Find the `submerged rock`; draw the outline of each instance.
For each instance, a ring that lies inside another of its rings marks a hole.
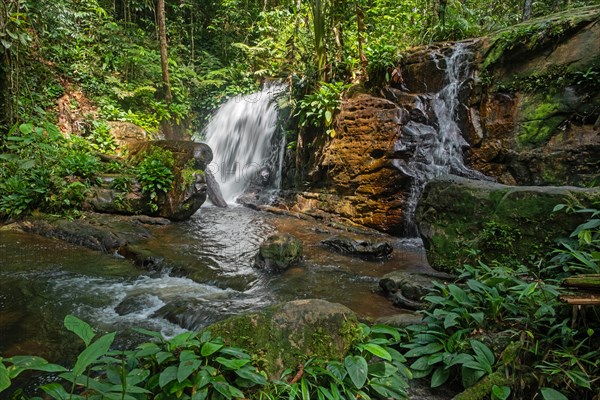
[[[393,248],[389,243],[382,241],[366,240],[368,239],[357,240],[343,236],[336,236],[320,241],[323,245],[338,252],[357,256],[368,259],[380,259],[388,257],[392,253]]]
[[[280,233],[269,236],[260,246],[259,251],[255,258],[255,267],[272,271],[282,271],[299,262],[302,257],[302,242],[297,238],[290,234],[284,233]]]
[[[325,359],[342,360],[360,331],[355,314],[345,306],[317,299],[298,300],[271,307],[259,313],[251,313],[232,317],[205,328],[215,336],[222,336],[227,345],[245,348],[254,353],[261,354],[267,373],[277,379],[285,368],[297,366],[311,356],[317,356]]]
[[[439,280],[437,281],[452,278],[451,275],[443,273],[420,273],[399,271],[395,271],[385,275],[379,282],[379,285],[389,299],[397,306],[413,310],[417,310],[423,308],[421,301],[423,296],[427,295],[429,291],[435,287],[432,281]]]
[[[404,313],[387,316],[379,318],[376,321],[377,324],[382,324],[391,326],[399,328],[404,328],[411,325],[415,325],[423,323],[423,316],[419,314],[412,312],[404,312]]]
[[[584,214],[560,212],[553,212],[555,205],[576,202],[585,207],[592,207],[593,199],[600,197],[600,188],[509,186],[490,182],[471,180],[454,176],[443,176],[428,183],[417,207],[416,218],[430,265],[439,270],[452,273],[457,266],[465,263],[481,261],[488,263],[494,260],[508,262],[517,260],[524,263],[532,259],[538,259],[554,248],[556,239],[568,236],[585,218]]]

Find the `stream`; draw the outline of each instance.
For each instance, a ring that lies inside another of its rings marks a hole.
[[[342,231],[316,222],[261,212],[238,206],[223,209],[205,205],[189,221],[152,228],[152,237],[139,245],[163,258],[160,267],[149,270],[138,268],[126,259],[97,252],[56,240],[20,232],[4,231],[0,232],[0,353],[5,357],[18,354],[36,354],[57,362],[65,362],[78,351],[80,344],[61,326],[65,315],[72,314],[88,322],[98,331],[119,331],[117,347],[129,347],[144,339],[131,330],[133,326],[162,332],[168,338],[186,330],[197,330],[228,316],[261,309],[272,304],[301,298],[319,298],[346,305],[363,318],[372,319],[401,312],[376,290],[380,276],[394,270],[422,270],[426,264],[425,254],[417,241],[380,235],[376,237],[389,241],[395,248],[390,260],[368,261],[332,252],[320,245],[318,241]],[[293,233],[304,243],[304,262],[280,274],[266,273],[253,268],[253,260],[259,245],[268,235],[276,231]]]

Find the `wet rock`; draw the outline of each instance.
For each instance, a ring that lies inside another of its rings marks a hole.
[[[115,121],[109,121],[108,123],[110,127],[112,135],[116,144],[117,144],[116,154],[121,156],[137,154],[140,150],[150,139],[146,131],[139,126],[129,122]]]
[[[128,215],[143,214],[178,221],[187,219],[197,211],[207,198],[207,188],[204,171],[212,159],[212,150],[205,144],[188,141],[160,140],[161,141],[143,142],[137,149],[137,153],[133,157],[134,162],[138,162],[142,159],[144,152],[154,146],[170,151],[173,155],[174,162],[173,169],[174,179],[172,187],[167,193],[158,193],[157,208],[151,207],[149,195],[143,192],[141,186],[134,177],[127,177],[130,181],[129,190],[124,192],[111,188],[109,183],[117,177],[108,175],[104,180],[105,184],[101,186],[95,186],[90,189],[86,202],[87,208],[97,212]]]
[[[489,263],[495,260],[505,262],[518,260],[525,263],[529,260],[543,256],[554,247],[556,238],[567,237],[583,220],[584,216],[575,213],[553,212],[554,207],[558,204],[572,203],[575,199],[584,206],[592,207],[593,199],[600,195],[600,188],[511,186],[490,182],[471,180],[454,176],[444,176],[429,182],[420,199],[416,212],[416,218],[430,265],[438,270],[452,273],[457,266],[466,263],[475,263],[479,260]]]
[[[336,135],[321,146],[314,142],[309,155],[312,160],[306,161],[308,186],[304,191],[295,194],[288,199],[291,211],[304,212],[319,218],[327,218],[331,216],[385,232],[400,233],[402,229],[403,207],[409,192],[411,178],[400,173],[393,165],[396,141],[399,135],[399,126],[409,120],[408,111],[389,100],[366,94],[358,94],[352,98],[344,99],[335,127]]]
[[[227,207],[227,203],[223,197],[218,183],[211,171],[208,168],[205,172],[205,176],[207,187],[207,191],[208,197],[212,204],[218,207],[225,208]]]
[[[382,324],[399,328],[403,328],[411,325],[415,325],[423,323],[423,316],[419,314],[411,312],[404,312],[406,313],[397,314],[389,316],[382,317],[376,320],[376,324]]]
[[[151,295],[148,294],[129,296],[124,299],[115,307],[115,311],[118,315],[122,316],[130,314],[141,314],[153,304],[153,300]]]
[[[302,242],[291,234],[283,233],[280,233],[269,236],[260,246],[259,251],[255,258],[255,266],[260,269],[265,269],[271,271],[282,271],[299,262],[302,257]]]
[[[453,277],[451,275],[443,273],[419,273],[399,271],[395,271],[385,275],[380,281],[379,285],[386,295],[396,306],[413,310],[417,310],[423,308],[421,301],[423,296],[427,295],[429,291],[435,287],[433,283],[434,279],[439,281]]]
[[[43,215],[20,222],[19,227],[25,232],[35,233],[44,236],[63,240],[70,243],[109,253],[114,253],[133,243],[137,243],[150,237],[150,232],[143,224],[131,217],[123,216],[92,213],[84,213],[81,218],[74,220],[68,220],[45,217]]]
[[[245,348],[252,352],[261,354],[267,373],[274,378],[278,378],[283,370],[291,366],[297,366],[311,356],[335,360],[342,360],[360,331],[355,314],[345,306],[318,299],[298,300],[271,307],[259,313],[251,313],[232,317],[207,327],[213,336],[222,336],[227,345]]]
[[[356,240],[349,237],[341,236],[335,236],[321,241],[321,244],[337,252],[358,256],[367,259],[378,259],[387,258],[392,253],[393,248],[388,242],[365,239]]]

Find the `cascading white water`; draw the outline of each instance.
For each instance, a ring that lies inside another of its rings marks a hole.
[[[394,160],[394,165],[405,174],[413,178],[410,195],[406,203],[405,218],[405,231],[408,236],[417,236],[418,233],[414,221],[414,214],[419,197],[427,182],[436,177],[450,173],[473,178],[487,179],[484,175],[465,166],[463,159],[463,149],[468,146],[457,123],[460,93],[461,87],[471,76],[469,45],[465,43],[457,43],[449,55],[433,53],[434,60],[439,69],[444,69],[444,86],[438,93],[422,95],[414,105],[426,115],[428,107],[435,116],[435,124],[426,124],[410,120],[402,129],[401,139],[395,144],[395,151],[410,154],[407,158]]]
[[[283,161],[279,149],[273,151],[273,137],[276,132],[278,111],[274,100],[277,94],[283,90],[283,85],[265,87],[262,91],[249,95],[236,97],[228,101],[220,107],[207,126],[204,131],[205,142],[211,147],[214,157],[209,167],[220,186],[223,197],[228,203],[233,203],[238,196],[245,190],[252,180],[261,178],[261,174],[267,174],[266,179],[270,173],[280,175],[280,165]],[[274,182],[280,184],[281,179],[278,175]]]

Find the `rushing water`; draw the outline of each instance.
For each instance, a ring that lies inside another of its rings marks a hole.
[[[411,156],[406,160],[394,159],[394,166],[413,179],[410,196],[407,202],[405,213],[405,229],[408,236],[417,236],[418,233],[413,219],[418,199],[427,182],[436,177],[449,173],[473,178],[486,179],[482,174],[465,166],[463,159],[463,149],[468,147],[457,122],[458,110],[461,106],[460,99],[460,93],[464,85],[468,84],[472,73],[471,67],[469,43],[456,43],[450,54],[432,53],[435,62],[439,69],[444,71],[444,85],[438,93],[422,94],[416,101],[414,107],[422,111],[423,115],[427,115],[430,109],[434,115],[434,121],[426,124],[421,122],[411,121],[402,128],[401,138],[395,145],[395,150],[401,152],[410,152]]]
[[[319,241],[338,232],[333,228],[289,217],[275,216],[240,207],[226,208],[204,207],[188,221],[152,228],[153,237],[139,246],[163,257],[165,261],[152,271],[139,269],[129,261],[53,240],[19,232],[0,231],[0,353],[4,356],[35,353],[57,361],[64,360],[65,354],[73,354],[79,346],[73,335],[61,328],[64,315],[73,314],[89,322],[100,331],[120,331],[118,346],[129,346],[140,339],[130,328],[136,326],[159,331],[169,337],[186,330],[199,329],[228,316],[261,309],[271,304],[302,298],[320,298],[346,305],[365,318],[374,318],[398,312],[390,302],[374,291],[381,276],[396,269],[421,270],[426,263],[421,249],[396,238],[382,237],[392,242],[396,250],[389,261],[367,261],[333,253],[319,245]],[[280,274],[264,273],[253,268],[253,259],[261,242],[274,231],[293,233],[303,241],[305,257],[303,264]]]
[[[283,86],[267,86],[261,91],[250,95],[234,97],[220,107],[205,129],[203,134],[205,141],[213,150],[214,158],[209,167],[220,186],[224,199],[229,203],[233,203],[238,196],[243,192],[251,181],[260,180],[276,186],[281,184],[281,167],[283,163],[283,151],[285,144],[282,139],[277,142],[275,135],[277,128],[277,118],[278,112],[275,100],[278,94],[283,90]]]

